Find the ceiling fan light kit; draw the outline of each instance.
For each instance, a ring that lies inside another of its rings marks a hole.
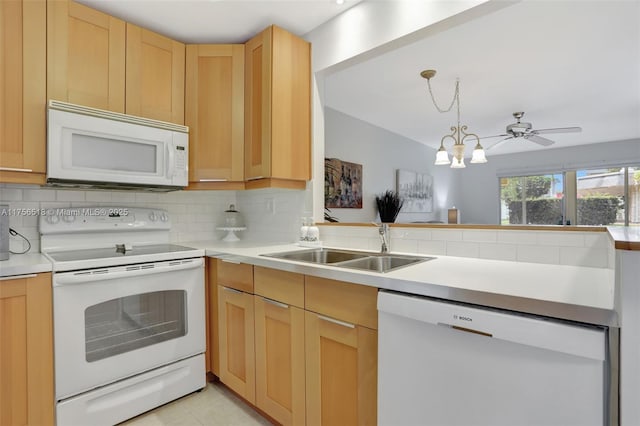
[[[419,74],[427,80],[430,97],[437,110],[441,113],[449,112],[455,103],[457,112],[457,125],[450,128],[452,133],[442,137],[440,147],[436,154],[435,165],[451,165],[451,168],[466,168],[464,161],[465,141],[470,140],[475,140],[476,144],[470,162],[474,164],[487,162],[486,156],[479,137],[475,134],[466,132],[468,127],[465,125],[460,126],[460,99],[459,80],[456,81],[454,96],[448,108],[442,108],[438,106],[432,91],[430,81],[436,74],[436,70],[424,70]],[[452,161],[449,160],[448,152],[444,146],[445,140],[451,139],[454,143],[452,149]]]

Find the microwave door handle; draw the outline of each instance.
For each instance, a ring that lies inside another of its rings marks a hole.
[[[168,163],[167,172],[168,178],[173,178],[175,170],[175,155],[174,150],[173,143],[169,143],[167,144],[168,154]]]

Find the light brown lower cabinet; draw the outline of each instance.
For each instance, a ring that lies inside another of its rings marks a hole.
[[[256,295],[255,300],[255,338],[256,360],[256,406],[283,425],[305,425],[305,352],[304,329],[304,310],[293,306]]]
[[[54,425],[53,347],[51,273],[44,273],[18,278],[0,280],[0,425]]]
[[[305,317],[306,367],[306,394],[307,426],[322,425],[326,426],[339,425],[375,425],[377,421],[377,331],[307,311]]]
[[[211,319],[218,324],[220,379],[223,383],[281,425],[375,425],[377,421],[377,331],[376,288],[244,264],[235,264],[218,260],[216,277],[218,282],[218,311]]]
[[[218,286],[218,300],[219,338],[220,352],[219,356],[220,368],[220,380],[247,401],[255,405],[255,358],[254,335],[254,304],[253,295],[224,286]]]

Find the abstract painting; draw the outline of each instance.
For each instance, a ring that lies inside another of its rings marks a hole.
[[[398,169],[396,177],[397,188],[396,189],[399,195],[403,198],[404,202],[401,213],[419,213],[432,212],[433,208],[433,178],[429,175],[411,171]]]
[[[362,165],[333,158],[325,158],[325,208],[362,208]]]

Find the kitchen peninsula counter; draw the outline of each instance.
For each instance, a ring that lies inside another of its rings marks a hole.
[[[413,294],[438,298],[594,324],[618,326],[618,319],[614,306],[614,270],[609,268],[598,268],[480,259],[437,255],[435,259],[383,273],[373,272],[266,257],[261,255],[306,249],[295,244],[263,245],[243,241],[236,243],[226,243],[219,241],[184,243],[189,246],[207,249],[205,255],[260,266]]]

